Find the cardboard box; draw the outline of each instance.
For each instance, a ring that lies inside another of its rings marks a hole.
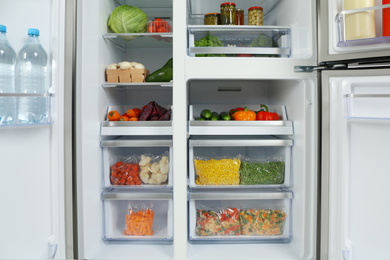
[[[146,69],[106,69],[106,82],[109,83],[136,83],[145,82],[146,77],[149,75],[149,71]]]

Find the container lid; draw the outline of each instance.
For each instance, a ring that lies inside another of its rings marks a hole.
[[[39,36],[39,30],[34,28],[29,28],[28,31],[28,35],[34,35]]]
[[[250,7],[248,10],[248,11],[252,9],[259,9],[263,10],[263,8],[259,6],[253,6],[255,7]]]
[[[244,10],[239,8],[235,10],[238,12],[244,12]]]
[[[221,14],[219,13],[207,13],[204,15],[205,17],[211,15],[216,15],[217,16]]]
[[[219,6],[230,5],[236,6],[236,4],[232,2],[227,2],[223,3]]]
[[[3,25],[0,25],[0,32],[6,32],[7,31],[7,27]]]

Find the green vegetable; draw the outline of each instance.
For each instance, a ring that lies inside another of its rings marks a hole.
[[[133,6],[126,5],[122,5],[114,9],[108,21],[108,27],[115,33],[143,33],[147,32],[148,22],[148,18],[145,12],[138,8]]]
[[[242,161],[240,171],[240,183],[243,185],[271,184],[279,184],[283,183],[284,179],[285,164],[281,161],[274,162],[256,163],[251,163]]]
[[[224,45],[219,39],[217,36],[208,35],[206,36],[205,36],[198,41],[195,41],[195,47],[223,47]],[[214,56],[226,57],[226,55],[224,54],[196,54],[196,57],[216,57]]]
[[[205,119],[210,119],[212,115],[211,111],[209,109],[205,109],[201,111],[201,117]]]
[[[205,119],[201,117],[195,119],[198,121],[205,121]]]
[[[148,82],[168,82],[172,80],[173,78],[173,69],[169,67],[163,67],[155,71],[146,77],[145,81]]]
[[[223,120],[231,120],[231,118],[230,114],[226,112],[222,112],[221,114],[220,112],[220,119]]]
[[[164,69],[164,67],[168,67],[173,68],[173,58],[172,58],[168,60],[163,67]]]
[[[216,121],[220,119],[219,114],[216,112],[212,112],[212,116],[211,116],[210,120]]]
[[[258,37],[253,40],[252,41],[250,45],[252,47],[278,47],[278,45],[276,41],[271,37],[264,34],[260,34]],[[260,57],[278,57],[278,55],[261,54],[257,54],[253,56]]]

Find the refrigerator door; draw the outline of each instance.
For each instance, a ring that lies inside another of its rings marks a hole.
[[[344,0],[322,0],[318,1],[318,24],[319,62],[330,62],[350,60],[359,60],[367,58],[388,57],[390,45],[390,36],[383,36],[382,29],[382,10],[386,7],[390,7],[390,5],[382,5],[382,1],[375,0],[376,6],[368,7],[361,12],[357,9],[344,11]],[[364,15],[371,15],[373,25],[371,29],[374,36],[366,36],[370,38],[348,40],[347,32],[351,30],[354,24],[348,24],[347,20],[349,15],[361,15],[355,23],[355,24],[364,19]]]
[[[0,203],[1,207],[0,224],[0,259],[73,259],[72,229],[71,166],[71,98],[71,64],[65,57],[65,52],[69,50],[69,46],[65,47],[66,34],[65,29],[67,20],[65,16],[65,11],[71,1],[55,0],[19,0],[15,1],[2,1],[0,11],[1,23],[6,25],[8,29],[8,39],[18,53],[27,38],[27,28],[36,28],[40,30],[40,42],[47,53],[51,87],[49,91],[52,101],[50,108],[52,112],[52,124],[38,124],[7,126],[1,126],[0,133],[0,154],[1,162]]]
[[[390,213],[390,209],[387,205],[390,199],[390,195],[386,192],[390,178],[389,172],[390,162],[388,158],[390,143],[389,133],[390,129],[390,75],[390,69],[381,70],[337,71],[327,71],[322,73],[323,116],[322,121],[322,178],[321,241],[321,259],[343,260],[354,259],[388,259],[388,239],[387,235],[390,231],[390,224],[387,217]]]

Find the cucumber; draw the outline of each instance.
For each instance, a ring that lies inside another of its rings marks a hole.
[[[170,82],[173,78],[173,69],[169,67],[163,67],[155,71],[148,76],[146,77],[145,81],[148,82]]]
[[[168,67],[173,68],[173,58],[169,59],[163,67],[164,69],[164,67]]]

